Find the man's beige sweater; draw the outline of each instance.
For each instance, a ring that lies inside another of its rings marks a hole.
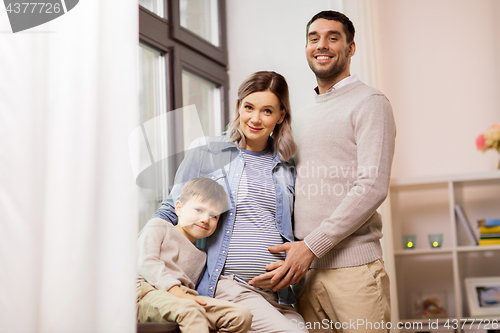
[[[302,110],[297,122],[296,135],[298,145],[295,211],[295,237],[303,239],[317,257],[313,262],[310,268],[334,268],[358,266],[381,258],[382,252],[380,243],[382,223],[380,214],[376,211],[387,195],[395,141],[395,127],[391,105],[385,96],[379,91],[366,85],[359,80],[321,95],[316,95],[314,104]]]
[[[178,230],[171,223],[159,218],[153,218],[146,225],[140,235],[138,241],[138,262],[137,269],[140,281],[146,281],[157,289],[169,291],[170,287],[183,285],[189,288],[194,289],[205,266],[206,260],[206,253],[195,246]]]

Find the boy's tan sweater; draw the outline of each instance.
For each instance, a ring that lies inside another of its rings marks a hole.
[[[139,237],[138,242],[138,260],[137,269],[140,281],[146,281],[157,289],[169,291],[170,287],[183,285],[189,288],[194,289],[205,266],[206,260],[206,253],[195,246],[178,230],[171,223],[159,218],[153,218],[147,223]]]
[[[379,240],[382,236],[382,223],[380,215],[376,210],[387,196],[395,139],[395,127],[391,105],[385,96],[379,91],[366,85],[359,80],[321,95],[316,95],[314,104],[302,110],[297,123],[296,134],[298,146],[295,210],[295,237],[303,239],[317,257],[313,262],[310,268],[335,268],[357,266],[382,258],[382,251]]]

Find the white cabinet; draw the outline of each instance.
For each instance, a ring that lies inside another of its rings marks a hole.
[[[392,279],[392,322],[417,322],[428,323],[428,318],[419,318],[419,312],[415,308],[415,302],[418,297],[436,296],[443,301],[448,317],[439,320],[440,326],[446,323],[447,319],[473,319],[468,308],[464,279],[471,277],[500,277],[500,245],[482,246],[471,245],[462,225],[456,221],[454,208],[456,204],[461,206],[477,236],[478,230],[476,220],[484,218],[500,218],[500,171],[480,174],[456,175],[415,179],[395,179],[391,181],[389,196],[385,208],[384,235],[392,239],[385,258],[387,267]],[[428,240],[428,234],[443,234],[442,247],[433,249]],[[404,249],[402,235],[417,235],[414,249]],[[500,315],[489,318],[500,320]],[[465,331],[458,327],[457,332]]]

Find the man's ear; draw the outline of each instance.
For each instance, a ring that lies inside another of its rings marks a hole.
[[[347,57],[349,58],[353,56],[354,55],[356,50],[356,46],[355,41],[352,41],[349,46]]]
[[[180,201],[178,199],[175,204],[175,212],[177,216],[181,216],[181,207],[182,205]]]

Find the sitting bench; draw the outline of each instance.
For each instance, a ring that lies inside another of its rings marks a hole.
[[[152,323],[138,323],[137,326],[137,333],[180,333],[180,331],[177,324],[172,322],[173,323],[154,323],[150,322]]]
[[[149,323],[138,323],[137,326],[137,333],[180,333],[180,331],[177,324],[172,322],[173,323],[155,323],[151,322],[151,323],[147,322]],[[210,330],[210,332],[212,332],[216,333],[216,331]]]

